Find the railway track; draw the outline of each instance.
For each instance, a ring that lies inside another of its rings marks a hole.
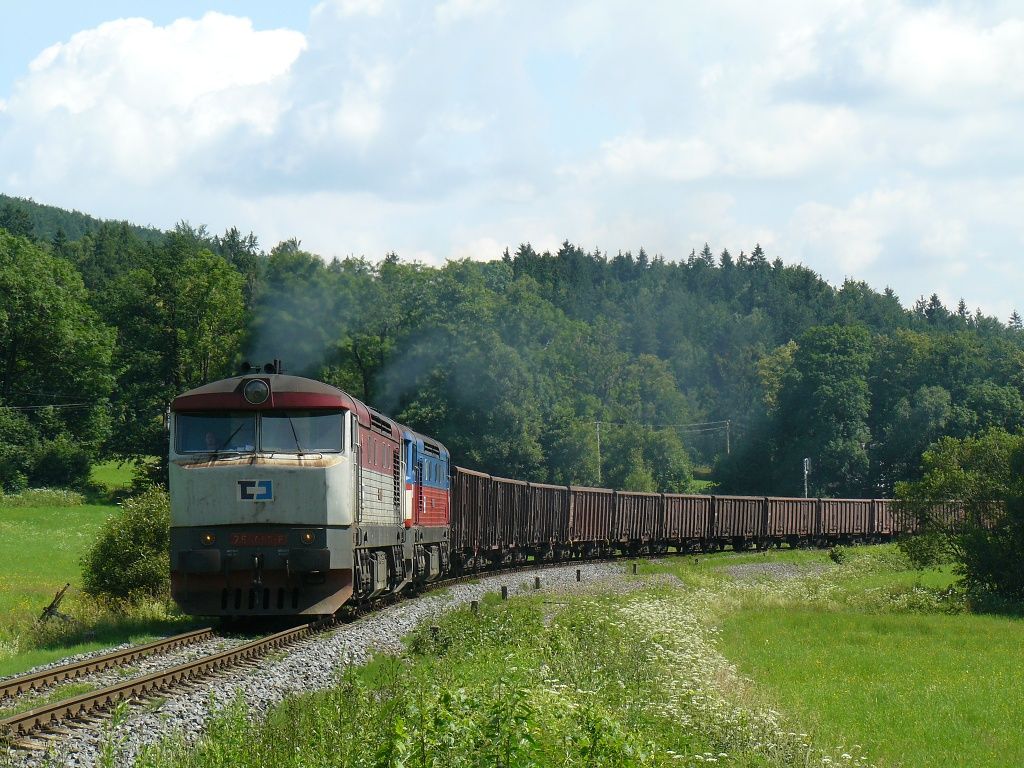
[[[0,681],[0,701],[35,691],[39,691],[59,683],[66,682],[96,672],[103,671],[128,664],[149,656],[157,655],[206,640],[214,636],[213,628],[206,627],[152,642],[54,667]]]
[[[288,629],[183,663],[146,674],[131,677],[112,685],[46,704],[0,719],[0,737],[11,747],[21,750],[39,751],[47,749],[50,742],[72,733],[75,728],[92,728],[119,703],[144,700],[238,667],[243,667],[271,651],[291,645],[320,631],[337,625],[338,621],[310,623]],[[7,680],[0,684],[4,696],[13,697],[94,672],[117,668],[138,659],[216,637],[213,628],[205,628],[162,640]],[[463,574],[432,583],[421,592],[428,593],[488,576],[538,571],[571,565],[571,561],[559,563],[536,561],[517,566],[497,568]],[[347,615],[347,621],[356,620],[401,600],[401,596],[387,596],[368,605],[360,606]]]
[[[91,726],[97,721],[97,715],[108,711],[121,702],[148,698],[173,688],[254,660],[273,650],[286,646],[310,635],[318,629],[317,625],[305,624],[164,669],[138,676],[66,699],[46,704],[0,719],[0,731],[12,747],[31,750],[45,749],[51,733],[67,733],[72,727]],[[156,642],[11,680],[4,683],[5,690],[38,690],[27,685],[37,678],[47,678],[50,683],[87,674],[84,670],[74,674],[75,669],[90,666],[92,671],[116,667],[143,656],[163,652],[213,636],[213,629],[204,629]],[[60,677],[65,672],[72,677]]]

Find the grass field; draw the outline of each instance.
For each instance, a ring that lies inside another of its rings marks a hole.
[[[79,559],[94,539],[105,518],[116,511],[116,507],[101,505],[54,506],[9,508],[0,500],[0,676],[16,673],[63,656],[127,641],[153,637],[172,630],[181,621],[164,619],[162,606],[149,606],[128,616],[114,613],[82,595]],[[72,584],[60,609],[76,618],[76,623],[69,625],[51,619],[46,626],[35,625],[42,610],[65,583]]]
[[[1021,714],[1024,710],[1024,680],[1020,673],[1024,659],[1024,622],[987,616],[880,614],[792,609],[783,611],[758,609],[740,610],[722,623],[722,650],[755,685],[759,694],[783,711],[818,743],[846,747],[858,743],[878,765],[929,768],[936,766],[998,767],[1024,765],[1024,736],[1021,731]]]
[[[461,610],[436,621],[439,632],[416,631],[402,660],[381,659],[343,673],[338,689],[289,699],[263,723],[250,721],[243,701],[228,709],[197,748],[168,742],[145,758],[143,765],[175,768],[217,766],[439,765],[638,766],[672,765],[795,766],[964,766],[992,768],[1024,764],[1024,732],[1018,727],[1024,706],[1024,620],[966,613],[963,601],[947,590],[955,578],[949,569],[913,572],[894,546],[840,550],[835,563],[826,552],[798,550],[676,558],[639,563],[640,575],[674,574],[680,581],[647,587],[625,596],[534,598],[486,602],[478,617]]]
[[[737,706],[726,661],[714,651],[712,634],[696,620],[702,604],[698,596],[654,587],[627,595],[534,597],[484,600],[477,615],[462,609],[432,621],[438,631],[415,630],[401,659],[382,657],[342,674],[337,688],[286,700],[263,724],[250,721],[244,700],[236,700],[196,748],[172,740],[151,751],[135,764],[146,768],[257,767],[326,768],[336,766],[402,766],[406,768],[492,768],[496,766],[695,766],[713,763],[760,768],[820,763],[821,753],[798,736],[782,731],[770,710]]]
[[[792,728],[809,733],[815,744],[848,750],[857,744],[875,765],[908,768],[954,765],[990,768],[1024,764],[1024,734],[1019,725],[1024,705],[1024,681],[1018,673],[1024,663],[1024,619],[970,614],[958,598],[946,596],[956,577],[948,566],[920,572],[909,568],[895,546],[844,549],[845,561],[839,566],[823,551],[795,550],[686,560],[645,567],[651,570],[671,570],[687,582],[704,584],[722,597],[712,620],[721,630],[719,648],[752,683],[750,695],[761,706],[771,706],[784,713]],[[773,563],[789,564],[808,572],[802,578],[732,583],[730,573]]]
[[[116,461],[108,461],[94,465],[90,475],[92,481],[102,486],[109,492],[114,492],[130,488],[133,474],[133,465],[129,463],[122,464]]]

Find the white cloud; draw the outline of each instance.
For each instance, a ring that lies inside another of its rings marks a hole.
[[[498,7],[497,0],[445,0],[435,7],[435,17],[440,24],[450,24],[491,12]]]
[[[328,2],[323,2],[314,7],[312,14],[314,17],[320,15],[329,8],[341,17],[348,17],[361,15],[376,16],[382,12],[385,6],[385,0],[335,0]]]
[[[1024,21],[1014,18],[1004,20],[990,26],[982,26],[969,17],[957,17],[947,8],[905,11],[891,30],[885,48],[876,55],[864,57],[868,73],[882,79],[909,96],[960,108],[964,107],[964,100],[1016,100],[1024,94]]]
[[[624,175],[653,176],[678,181],[692,180],[706,177],[716,172],[720,166],[715,150],[701,139],[662,140],[652,140],[635,137],[621,137],[605,143],[603,147],[603,166],[612,173]]]
[[[907,299],[939,288],[961,290],[971,305],[1001,306],[1012,299],[1017,254],[1024,245],[1024,146],[1018,136],[1024,109],[1024,19],[1013,3],[996,8],[954,1],[937,8],[878,0],[802,0],[758,6],[739,0],[702,4],[574,0],[559,4],[460,0],[426,3],[332,0],[313,7],[308,30],[256,30],[248,20],[215,14],[160,26],[143,19],[122,19],[84,31],[40,53],[0,106],[0,163],[9,191],[105,215],[168,226],[180,219],[253,229],[267,246],[292,235],[326,256],[351,254],[492,257],[522,241],[554,249],[565,239],[612,252],[640,247],[675,259],[708,241],[713,249],[748,250],[759,240],[771,255],[802,262],[835,281],[849,274],[880,287],[890,282]]]
[[[52,179],[84,169],[102,168],[138,182],[157,179],[175,170],[192,155],[242,131],[261,136],[271,132],[285,105],[285,76],[306,45],[303,34],[287,30],[255,31],[248,20],[211,13],[198,20],[182,19],[161,28],[144,19],[120,19],[74,35],[68,42],[49,47],[32,62],[28,76],[18,84],[8,106],[15,130],[0,147],[10,152],[23,142],[48,149],[39,171]]]
[[[500,257],[506,247],[493,237],[479,237],[468,242],[456,245],[451,252],[454,259],[461,259],[490,260]]]

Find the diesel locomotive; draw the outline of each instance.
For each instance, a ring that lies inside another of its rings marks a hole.
[[[447,574],[537,561],[711,550],[880,541],[915,530],[917,523],[884,499],[808,499],[645,493],[522,482],[451,466],[448,450],[440,442],[400,424],[339,389],[319,381],[284,374],[277,362],[182,393],[170,407],[171,580],[173,597],[188,614],[212,616],[334,615],[343,605],[422,586]],[[943,514],[952,519],[963,513],[952,504]]]
[[[197,615],[332,615],[349,600],[365,600],[436,579],[449,569],[449,453],[442,444],[399,424],[335,387],[314,380],[282,374],[279,362],[256,371],[217,381],[180,394],[170,406],[169,482],[172,514],[171,547],[173,597],[186,612]]]

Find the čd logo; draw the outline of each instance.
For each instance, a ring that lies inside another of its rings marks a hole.
[[[238,496],[239,501],[273,501],[273,488],[271,480],[237,480]]]

